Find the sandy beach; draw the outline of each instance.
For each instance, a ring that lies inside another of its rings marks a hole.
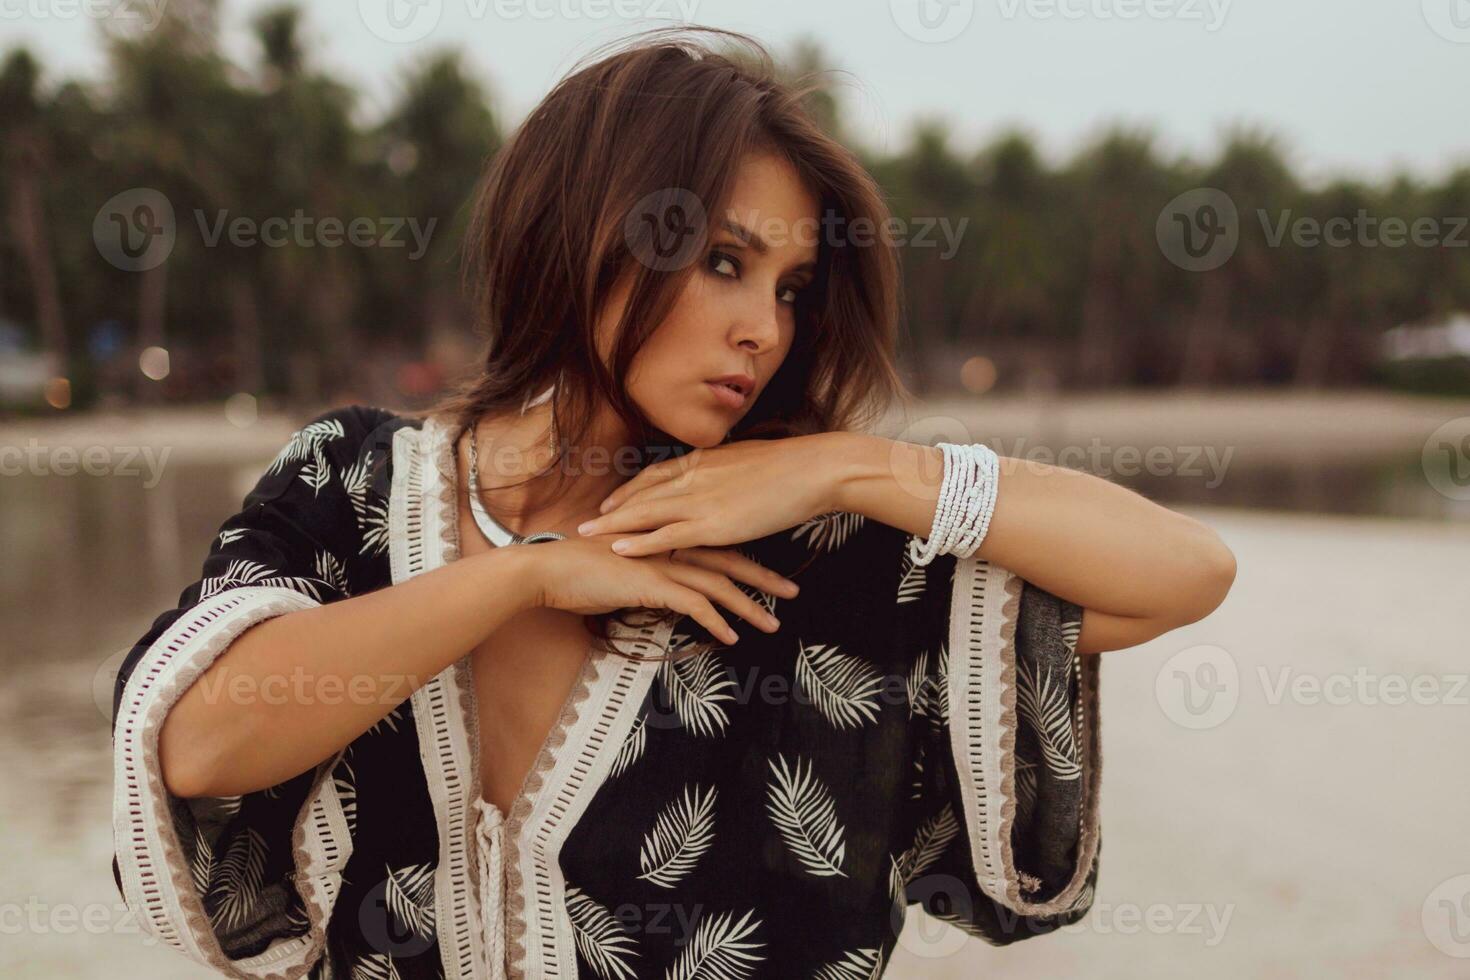
[[[997,950],[912,912],[888,978],[957,978],[981,975],[1111,978],[1464,977],[1470,974],[1470,783],[1463,774],[1470,715],[1465,614],[1470,607],[1470,523],[1180,505],[1219,529],[1238,557],[1239,577],[1227,602],[1209,619],[1135,649],[1102,654],[1102,869],[1094,909],[1086,920],[1057,934]],[[202,978],[207,972],[148,942],[119,901],[112,879],[108,658],[133,641],[197,569],[196,549],[301,418],[273,415],[246,429],[229,430],[209,408],[0,425],[0,445],[169,446],[199,471],[150,493],[124,481],[41,477],[11,482],[0,518],[13,561],[0,574],[5,616],[18,624],[2,654],[10,680],[0,691],[0,756],[12,790],[0,796],[0,858],[7,870],[0,896],[0,976]],[[1283,445],[1416,454],[1429,431],[1470,408],[1461,403],[1344,395],[1279,403],[1252,397],[1070,400],[1049,405],[1002,400],[926,405],[923,413],[1005,432],[1095,433],[1115,441],[1222,443],[1277,454]]]

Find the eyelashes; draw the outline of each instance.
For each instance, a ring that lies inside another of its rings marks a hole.
[[[739,280],[741,265],[739,259],[729,253],[718,250],[712,250],[709,254],[707,262],[707,268],[712,274],[726,279]],[[782,298],[781,302],[794,307],[799,300],[805,288],[788,284],[778,287],[778,297],[783,297],[789,292],[790,298]],[[733,272],[720,271],[722,266],[728,265],[734,268]]]

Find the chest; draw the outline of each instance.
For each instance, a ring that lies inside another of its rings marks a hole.
[[[591,638],[580,616],[554,609],[530,609],[513,616],[469,652],[477,715],[480,786],[482,796],[506,814],[521,792],[526,775],[534,765],[586,665]],[[462,558],[491,550],[463,498],[457,514]]]

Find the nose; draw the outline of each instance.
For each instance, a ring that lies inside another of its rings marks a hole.
[[[732,340],[736,345],[753,354],[760,354],[777,348],[780,342],[781,331],[779,302],[772,297],[764,300],[755,300],[743,311],[732,326]]]

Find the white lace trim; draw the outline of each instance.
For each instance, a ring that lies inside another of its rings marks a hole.
[[[323,950],[325,928],[352,845],[330,773],[335,761],[318,768],[316,782],[294,825],[291,841],[296,881],[308,918],[309,930],[304,936],[279,940],[258,956],[232,960],[223,951],[205,913],[202,896],[195,889],[187,857],[174,826],[158,753],[158,734],[168,710],[236,637],[257,623],[274,616],[319,605],[314,599],[286,588],[253,586],[229,589],[191,608],[148,648],[128,679],[115,722],[113,825],[115,847],[126,904],[138,914],[144,929],[170,947],[229,976],[259,980],[293,980],[307,971]]]
[[[561,847],[603,781],[657,671],[657,664],[638,663],[622,658],[602,658],[590,664],[586,696],[564,736],[551,768],[543,772],[524,813],[525,800],[496,827],[485,827],[497,847],[470,855],[470,839],[477,841],[488,803],[470,798],[476,793],[472,724],[473,696],[467,655],[414,693],[422,762],[436,813],[441,851],[436,881],[440,949],[447,980],[505,975],[510,978],[576,975],[575,940],[565,903],[566,884],[558,864]],[[390,522],[390,557],[394,583],[444,564],[452,554],[458,518],[455,495],[434,462],[446,455],[452,466],[449,426],[429,417],[420,429],[407,427],[396,432]],[[619,647],[649,657],[667,648],[674,621],[666,617],[646,627],[630,627],[613,620],[609,632]],[[499,867],[500,883],[483,881]]]
[[[1006,569],[973,557],[956,560],[949,625],[949,717],[964,721],[950,726],[951,747],[956,761],[977,882],[988,897],[1019,915],[1048,915],[1067,910],[1080,895],[1095,858],[1098,840],[1098,790],[1100,773],[1097,714],[1097,657],[1075,656],[1078,691],[1077,718],[1084,786],[1077,864],[1067,885],[1047,902],[1024,901],[1011,846],[1016,801],[1013,797],[1016,764],[1014,738],[1018,725],[1015,704],[1015,632],[1023,580]]]
[[[478,798],[475,802],[477,813],[475,824],[476,858],[479,883],[478,898],[483,932],[485,939],[485,956],[489,969],[488,980],[505,980],[506,945],[504,896],[505,878],[503,862],[504,854],[504,820],[498,807]]]

